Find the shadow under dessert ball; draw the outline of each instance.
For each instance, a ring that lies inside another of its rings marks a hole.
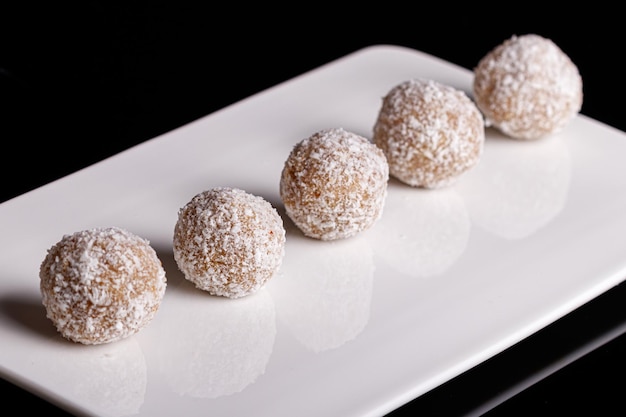
[[[217,187],[197,194],[179,211],[173,238],[173,250],[175,261],[187,280],[194,283],[196,287],[213,295],[231,298],[239,298],[256,292],[272,278],[281,266],[285,250],[285,231],[281,217],[273,206],[263,198],[240,189],[225,187]]]
[[[333,240],[351,237],[371,227],[381,217],[387,193],[387,185],[389,174],[388,164],[382,151],[366,138],[340,128],[320,130],[296,144],[285,161],[280,180],[280,194],[287,214],[295,224],[306,236],[322,240]]]
[[[166,277],[161,262],[147,240],[119,228],[112,227],[86,230],[67,235],[49,249],[40,267],[40,288],[47,314],[61,334],[67,339],[89,345],[108,343],[123,339],[136,333],[147,325],[152,320],[159,308],[166,289]]]

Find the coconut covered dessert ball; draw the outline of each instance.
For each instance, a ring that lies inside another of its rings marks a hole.
[[[485,133],[483,117],[473,101],[462,91],[447,85],[428,79],[410,79],[395,86],[384,97],[373,130],[373,139],[375,144],[382,149],[389,163],[390,174],[405,183],[412,186],[433,189],[452,185],[466,172],[478,163],[483,151]]]
[[[159,308],[166,289],[166,277],[161,262],[147,240],[121,228],[111,227],[86,230],[66,235],[49,249],[40,267],[40,287],[43,303],[49,318],[64,337],[72,341],[90,345],[102,344],[117,341],[135,334],[151,322]]]
[[[277,272],[281,266],[285,250],[286,234],[281,217],[273,206],[263,198],[240,189],[225,187],[217,187],[197,194],[179,211],[173,238],[173,250],[175,261],[187,280],[194,283],[196,287],[213,295],[231,298],[238,298],[254,293],[267,283]]]
[[[535,34],[528,34],[520,36],[513,36],[494,48],[483,57],[475,68],[473,85],[474,97],[477,105],[484,115],[487,126],[493,126],[512,138],[527,140],[537,139],[561,131],[575,116],[581,109],[583,99],[582,80],[577,67],[567,55],[551,40]]]
[[[334,128],[319,131],[304,139],[295,145],[285,162],[280,179],[280,194],[287,214],[294,223],[306,236],[322,240],[333,240],[351,237],[371,227],[381,217],[387,193],[387,184],[389,176],[389,169],[384,153],[369,140],[361,136],[341,128]]]

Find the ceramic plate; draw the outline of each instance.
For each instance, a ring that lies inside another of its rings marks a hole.
[[[472,72],[417,51],[395,46],[381,45],[365,48],[0,205],[0,372],[5,378],[71,412],[91,416],[249,415],[262,416],[375,416],[387,413],[498,353],[619,283],[626,275],[626,134],[580,115],[561,133],[535,142],[514,141],[488,129],[484,153],[478,165],[451,188],[436,190],[414,189],[391,179],[384,214],[375,226],[355,238],[330,243],[305,238],[285,216],[277,189],[282,166],[294,144],[321,129],[338,126],[370,138],[382,97],[396,84],[414,77],[434,79],[470,93]],[[120,226],[148,239],[163,261],[169,282],[157,317],[139,333],[118,343],[87,347],[64,340],[46,317],[39,290],[38,270],[48,248],[68,233],[99,226]],[[287,234],[286,254],[280,271],[260,292],[237,301],[213,297],[184,280],[172,257],[172,237],[178,211],[195,193],[217,186],[235,186],[268,199],[284,217]]]

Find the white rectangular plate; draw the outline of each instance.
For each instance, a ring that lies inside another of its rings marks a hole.
[[[369,138],[383,96],[396,84],[414,77],[434,79],[470,93],[472,72],[414,50],[383,45],[363,49],[31,192],[0,204],[0,369],[2,376],[72,412],[96,416],[246,415],[263,416],[372,416],[384,414],[484,361],[619,283],[626,274],[626,134],[580,115],[562,133],[534,142],[513,141],[488,129],[484,153],[479,165],[449,189],[426,191],[391,182],[383,216],[373,228],[352,239],[327,243],[304,238],[284,216],[287,233],[286,255],[280,272],[258,293],[241,300],[218,299],[193,288],[176,268],[170,245],[178,210],[196,193],[215,186],[234,186],[264,197],[283,213],[277,185],[284,161],[295,143],[321,129],[339,126]],[[169,283],[160,311],[150,325],[128,340],[101,346],[84,346],[64,340],[54,329],[41,304],[38,271],[47,249],[65,234],[98,226],[121,226],[149,240],[164,263]]]

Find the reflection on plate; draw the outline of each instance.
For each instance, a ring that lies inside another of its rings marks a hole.
[[[373,45],[145,143],[53,183],[0,205],[0,370],[2,376],[67,409],[87,416],[252,415],[258,416],[331,415],[351,416],[382,415],[500,352],[620,282],[626,274],[626,164],[626,135],[580,115],[559,135],[537,142],[514,142],[488,129],[483,159],[451,188],[427,191],[390,182],[388,199],[381,220],[360,236],[335,243],[307,239],[287,220],[286,254],[279,274],[258,294],[239,300],[218,299],[200,291],[184,280],[173,261],[171,245],[178,210],[197,192],[216,186],[235,186],[266,198],[281,212],[278,183],[285,159],[296,142],[323,128],[343,127],[369,138],[382,98],[394,84],[412,77],[431,78],[470,92],[471,72],[411,49]],[[120,343],[96,347],[77,346],[55,334],[40,303],[38,269],[47,249],[64,234],[96,226],[120,226],[148,239],[164,262],[169,284],[161,308],[152,323],[135,336]]]
[[[391,181],[388,197],[382,218],[376,228],[372,229],[371,238],[374,246],[390,267],[410,277],[428,277],[442,273],[459,258],[465,249],[470,235],[471,225],[468,212],[464,201],[454,188],[438,189],[434,190],[416,189]]]
[[[561,135],[549,137],[539,141],[512,141],[493,132],[480,162],[470,174],[459,188],[463,193],[476,224],[497,235],[509,239],[520,239],[528,236],[547,224],[563,209],[567,196],[571,173],[571,164],[569,152],[566,143],[567,137]]]
[[[240,392],[264,373],[273,348],[276,332],[276,323],[274,303],[268,292],[263,289],[252,296],[236,300],[223,299],[209,296],[194,289],[175,301],[179,304],[169,304],[161,313],[162,319],[155,324],[155,331],[171,338],[172,343],[158,345],[158,370],[169,384],[173,392],[179,395],[200,398],[216,398]]]
[[[138,414],[144,401],[147,384],[147,368],[144,356],[141,348],[135,339],[131,338],[118,343],[88,347],[76,345],[57,351],[53,361],[46,357],[46,352],[40,352],[41,356],[34,359],[39,365],[39,371],[50,376],[51,384],[56,385],[68,384],[73,398],[78,402],[87,404],[101,414],[118,417],[129,416]],[[66,380],[68,375],[75,375],[80,377]]]
[[[279,316],[286,324],[296,339],[306,347],[316,353],[337,348],[356,337],[363,330],[368,320],[373,287],[374,267],[372,251],[365,239],[358,237],[354,239],[328,242],[317,242],[313,247],[292,245],[289,255],[292,262],[286,263],[281,277],[271,288],[276,301]]]

